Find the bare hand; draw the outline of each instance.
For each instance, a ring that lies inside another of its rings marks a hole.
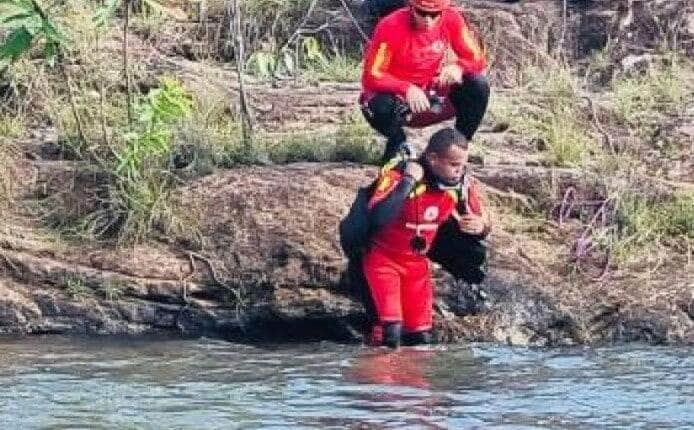
[[[405,175],[412,176],[416,181],[420,181],[423,177],[424,173],[422,166],[418,162],[412,161],[408,161],[405,166],[404,173]]]
[[[483,233],[485,228],[485,222],[483,217],[473,214],[465,214],[458,220],[461,231],[473,235],[479,235]]]
[[[445,86],[451,85],[455,83],[461,83],[463,78],[463,71],[461,67],[457,64],[449,64],[441,69],[440,75],[436,78],[436,82],[440,85]]]
[[[407,91],[406,96],[406,100],[412,113],[419,113],[424,112],[430,109],[430,103],[428,97],[422,89],[415,85],[410,85]]]

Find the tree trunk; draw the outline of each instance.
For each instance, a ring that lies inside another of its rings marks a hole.
[[[253,123],[247,96],[244,78],[245,52],[241,13],[241,0],[231,0],[228,6],[230,21],[230,33],[235,37],[235,49],[236,53],[235,57],[238,80],[240,112],[241,117],[242,135],[243,141],[250,149]]]
[[[128,127],[131,128],[133,123],[132,100],[132,95],[130,81],[128,57],[128,36],[131,5],[130,0],[125,0],[125,13],[123,31],[123,43],[122,47],[123,67],[123,73],[125,81]]]

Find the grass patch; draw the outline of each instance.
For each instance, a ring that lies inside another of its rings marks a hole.
[[[620,197],[617,203],[615,213],[615,224],[611,235],[607,236],[607,244],[616,263],[626,263],[637,257],[653,252],[654,247],[668,241],[684,242],[694,240],[694,192],[680,192],[666,200],[660,201],[633,193],[626,193]]]
[[[261,130],[256,132],[250,145],[244,144],[241,138],[241,129],[238,120],[228,107],[228,101],[217,92],[204,89],[195,98],[195,105],[190,115],[178,124],[174,139],[172,154],[173,166],[178,174],[188,172],[194,175],[208,174],[218,167],[228,168],[240,165],[275,163],[282,164],[301,161],[318,162],[345,161],[373,164],[378,162],[382,149],[376,134],[357,111],[351,114],[337,128],[316,130],[300,131],[285,133],[269,133]]]
[[[15,114],[8,114],[6,115],[0,115],[0,139],[6,138],[11,139],[16,139],[24,137],[27,133],[27,126],[23,117]]]
[[[172,157],[172,167],[180,174],[187,172],[195,176],[208,174],[218,167],[233,167],[238,165],[255,164],[267,160],[267,154],[264,147],[264,143],[255,138],[250,147],[243,142],[241,125],[235,114],[229,110],[228,101],[221,93],[205,90],[195,96],[194,107],[189,115],[178,123],[174,138]]]
[[[98,290],[101,295],[107,300],[111,301],[116,300],[120,298],[124,295],[127,285],[120,281],[116,280],[107,280],[102,284],[100,285]]]
[[[0,216],[4,215],[3,213],[8,209],[11,203],[13,195],[12,182],[12,175],[10,170],[11,162],[11,149],[9,143],[0,138]]]
[[[15,116],[7,115],[1,115],[0,118],[0,217],[4,216],[4,212],[10,207],[13,199],[13,174],[11,170],[13,155],[16,149],[11,139],[22,137],[26,132],[26,129],[21,119]]]
[[[685,66],[677,54],[671,54],[666,57],[664,64],[653,65],[641,74],[621,77],[613,82],[612,87],[615,110],[620,120],[629,125],[638,125],[652,121],[662,112],[679,113],[685,106],[684,101],[687,95]]]
[[[192,173],[196,176],[212,173],[217,166],[231,166],[235,164],[242,164],[250,162],[253,157],[249,155],[235,159],[230,156],[234,154],[241,154],[243,147],[241,140],[241,131],[240,124],[234,120],[224,121],[209,121],[209,117],[203,119],[198,111],[194,111],[193,115],[179,123],[176,133],[172,157],[172,166],[176,169],[183,169]]]
[[[298,132],[282,135],[274,139],[266,139],[265,147],[270,160],[279,164],[300,161],[331,162],[338,162],[342,161],[355,162],[366,164],[376,164],[380,158],[380,153],[382,149],[378,143],[377,136],[360,116],[352,115],[346,122],[333,131],[326,130],[315,132]]]
[[[526,133],[535,137],[541,146],[547,151],[549,160],[555,166],[578,166],[582,165],[590,153],[591,141],[584,123],[576,120],[578,111],[575,105],[568,105],[558,104],[550,107],[547,112],[543,112],[539,116],[527,118],[522,128]]]
[[[581,107],[581,100],[578,94],[578,85],[569,68],[559,66],[550,70],[542,70],[532,66],[524,71],[521,83],[523,87],[522,94],[507,96],[502,95],[490,106],[490,114],[496,123],[509,123],[511,129],[535,144],[538,150],[545,152],[549,163],[556,166],[581,166],[594,148],[590,129],[585,125],[589,123]]]
[[[303,74],[306,79],[313,81],[355,82],[360,80],[362,72],[362,66],[360,60],[350,57],[344,54],[337,53],[323,58],[319,61],[309,64]]]
[[[89,293],[89,289],[84,279],[80,277],[73,275],[69,275],[65,277],[63,285],[66,293],[73,299],[82,299],[86,297]]]

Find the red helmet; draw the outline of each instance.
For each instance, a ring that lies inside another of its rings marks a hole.
[[[417,8],[425,11],[438,12],[443,10],[450,6],[450,0],[410,0],[410,5]]]

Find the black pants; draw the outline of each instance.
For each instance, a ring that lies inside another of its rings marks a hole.
[[[427,255],[432,261],[439,264],[455,278],[474,284],[480,284],[486,276],[483,269],[486,259],[486,246],[480,237],[464,233],[460,231],[457,221],[451,217],[444,224],[440,226],[436,237]]]
[[[366,322],[369,326],[378,322],[378,318],[375,305],[372,298],[369,286],[363,271],[363,254],[349,259],[346,273],[347,277],[348,287],[351,293],[364,307],[366,318]]]
[[[406,103],[391,93],[378,93],[369,101],[367,109],[363,109],[364,116],[368,122],[374,129],[387,138],[386,149],[382,161],[387,161],[393,158],[406,139],[404,128],[409,109]],[[452,87],[449,97],[456,111],[456,117],[455,126],[468,140],[472,138],[480,124],[487,108],[490,92],[489,82],[484,75],[466,75],[461,84],[457,84]]]

